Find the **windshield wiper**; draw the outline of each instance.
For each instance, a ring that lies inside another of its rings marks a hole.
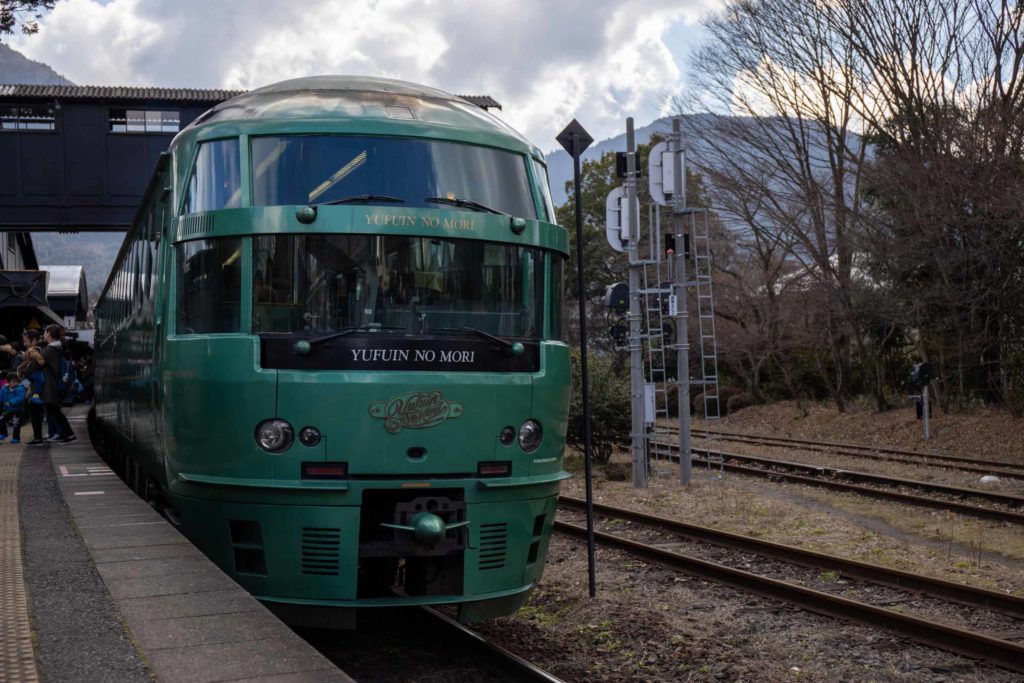
[[[442,331],[455,332],[466,332],[474,334],[486,339],[497,342],[507,348],[513,348],[515,343],[503,338],[473,327],[464,326],[458,328],[434,327],[430,328],[430,332]]]
[[[352,203],[375,202],[405,203],[405,199],[391,195],[375,194],[359,194],[344,197],[339,199],[319,203],[315,206],[335,205]]]
[[[389,329],[405,330],[405,327],[388,325],[383,325],[375,323],[371,323],[366,325],[350,327],[331,333],[305,340],[300,340],[312,345],[338,338],[359,331],[369,331]]]
[[[499,215],[510,216],[510,214],[469,199],[442,197],[427,197],[424,201],[435,203],[445,204],[477,211],[493,213]]]

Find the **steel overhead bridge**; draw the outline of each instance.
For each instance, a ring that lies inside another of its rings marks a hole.
[[[182,88],[60,85],[0,85],[0,232],[64,232],[125,231],[131,222],[160,154],[168,148],[174,136],[212,107],[245,91]],[[500,104],[489,96],[460,96],[483,109],[501,108]]]

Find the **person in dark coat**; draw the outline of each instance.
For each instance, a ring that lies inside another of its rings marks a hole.
[[[46,443],[42,435],[42,427],[44,412],[44,404],[40,395],[43,391],[42,387],[45,382],[45,359],[40,350],[40,333],[35,330],[26,330],[23,335],[24,350],[23,361],[18,368],[18,376],[29,383],[29,416],[33,430],[33,439],[25,444],[29,446],[40,446]]]
[[[43,338],[45,346],[42,350],[42,355],[45,362],[45,381],[43,385],[42,398],[46,407],[47,415],[52,417],[58,429],[59,435],[55,442],[59,443],[69,443],[77,439],[71,427],[68,420],[62,411],[63,398],[58,388],[58,384],[61,374],[61,359],[64,353],[62,344],[63,330],[60,326],[54,324],[47,327],[44,332]]]

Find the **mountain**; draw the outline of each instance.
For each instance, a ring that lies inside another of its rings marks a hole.
[[[45,64],[31,60],[6,45],[0,42],[0,83],[13,84],[58,85],[73,85],[73,83],[62,76]]]
[[[86,232],[69,234],[50,232],[32,234],[34,248],[39,264],[56,265],[80,265],[84,267],[91,302],[95,300],[105,283],[125,236],[125,232]]]

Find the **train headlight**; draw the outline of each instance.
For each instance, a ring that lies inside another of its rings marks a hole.
[[[302,444],[308,447],[316,446],[321,441],[321,433],[316,428],[307,426],[301,429],[299,433],[299,439]]]
[[[499,438],[500,442],[504,445],[508,445],[512,444],[516,437],[516,432],[513,426],[507,426],[502,429]]]
[[[255,440],[262,449],[274,453],[284,451],[293,443],[293,430],[290,424],[280,419],[270,419],[262,422],[257,426],[255,433]]]
[[[542,429],[540,423],[532,419],[524,422],[519,431],[519,442],[520,446],[524,451],[529,452],[535,451],[540,445],[542,440]]]

